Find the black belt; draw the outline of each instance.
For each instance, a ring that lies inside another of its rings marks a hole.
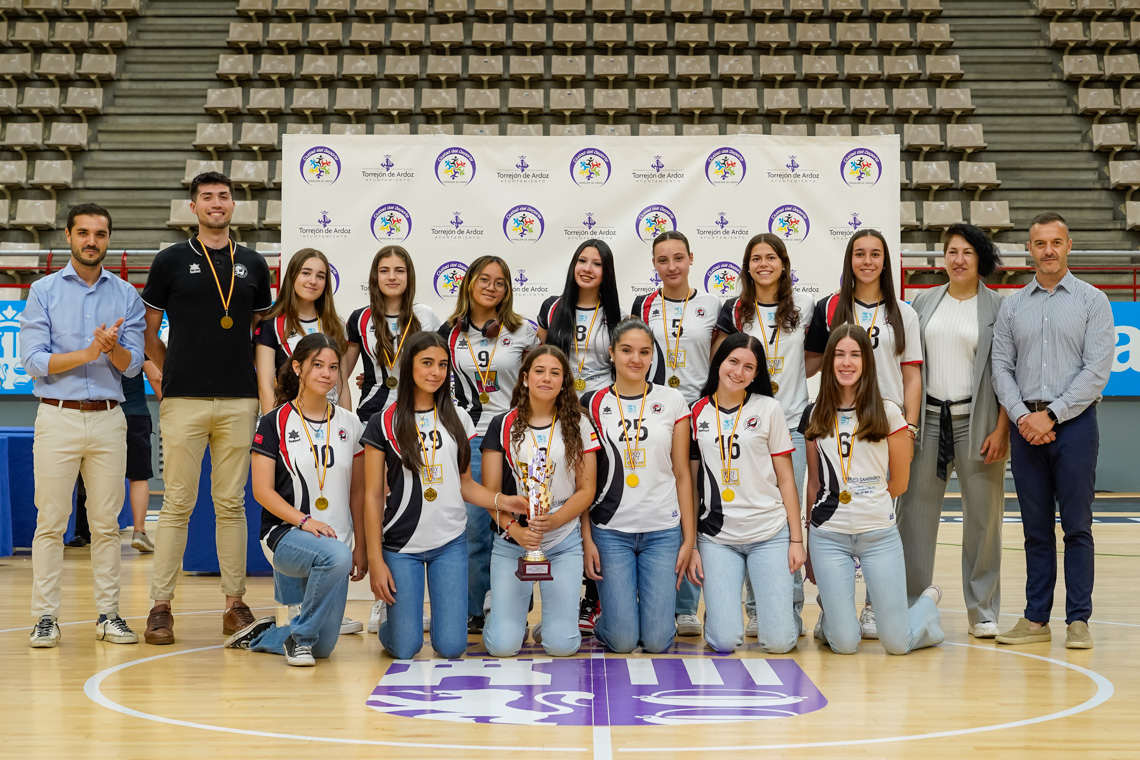
[[[926,399],[928,404],[940,407],[939,416],[938,456],[937,461],[937,475],[942,481],[947,481],[947,474],[948,466],[954,459],[953,430],[950,407],[971,402],[972,397],[961,400],[940,400],[928,394]]]
[[[1047,411],[1051,402],[1041,401],[1032,401],[1028,402],[1024,402],[1027,408],[1032,412],[1042,412]]]

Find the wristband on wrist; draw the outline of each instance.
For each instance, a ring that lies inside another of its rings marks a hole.
[[[496,493],[493,500],[494,509],[499,510],[498,499],[501,494],[501,492],[496,492]]]
[[[518,522],[517,519],[511,519],[508,523],[503,529],[503,535],[508,537],[510,527]]]
[[[311,515],[305,514],[297,527],[303,529],[303,528],[307,521],[311,519]]]
[[[802,545],[803,541],[801,540],[790,540],[791,543],[801,543]]]

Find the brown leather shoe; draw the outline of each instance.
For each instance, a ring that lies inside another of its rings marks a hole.
[[[173,631],[173,616],[170,607],[160,608],[156,606],[150,610],[144,635],[144,639],[147,644],[158,645],[167,645],[175,643],[175,637]]]
[[[255,619],[249,607],[242,602],[237,602],[224,612],[223,617],[223,634],[228,636],[254,623]]]

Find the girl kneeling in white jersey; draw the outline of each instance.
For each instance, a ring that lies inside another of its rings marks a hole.
[[[617,379],[612,387],[587,393],[581,400],[603,443],[598,465],[598,496],[582,526],[586,574],[598,582],[601,610],[594,634],[610,650],[627,654],[640,644],[646,652],[660,653],[672,644],[676,631],[674,607],[681,574],[686,570],[695,539],[689,449],[688,408],[680,391],[645,381],[654,353],[654,338],[648,326],[634,316],[621,322],[613,331],[611,349]]]
[[[422,624],[425,568],[432,612],[429,631],[433,648],[445,659],[462,656],[467,644],[466,608],[467,578],[466,500],[485,509],[524,512],[527,501],[520,496],[507,496],[488,490],[472,479],[470,438],[476,433],[468,413],[454,405],[448,382],[450,365],[446,342],[436,333],[421,332],[409,337],[399,364],[399,375],[405,386],[394,404],[371,418],[362,436],[365,447],[365,519],[372,589],[388,606],[377,633],[386,651],[397,659],[411,659],[423,646]]]
[[[704,633],[706,643],[716,651],[731,652],[745,640],[740,601],[745,575],[749,577],[758,602],[757,635],[763,651],[783,654],[796,646],[799,624],[793,608],[793,576],[806,559],[800,523],[799,504],[792,463],[793,444],[781,404],[773,398],[762,344],[754,337],[739,332],[723,341],[712,359],[709,378],[692,410],[692,467],[699,497],[698,548],[690,556],[688,574],[691,581],[704,587],[706,603]]]
[[[935,585],[927,588],[908,611],[903,551],[892,500],[907,490],[913,445],[900,407],[881,397],[876,379],[876,360],[867,330],[855,324],[834,325],[823,356],[820,390],[816,403],[806,408],[802,424],[808,448],[809,577],[819,588],[822,611],[814,634],[839,654],[855,653],[861,638],[860,624],[854,613],[855,570],[858,557],[870,596],[875,600],[879,639],[887,653],[902,654],[944,641],[936,605],[942,593]]]
[[[533,638],[551,656],[568,656],[577,652],[582,638],[577,623],[583,556],[579,517],[594,501],[598,437],[582,411],[573,387],[573,374],[565,354],[555,346],[544,345],[527,354],[512,399],[512,409],[492,419],[482,443],[482,478],[489,487],[507,494],[526,494],[536,498],[550,512],[533,518],[496,511],[491,512],[498,529],[492,549],[491,568],[492,607],[482,633],[485,646],[492,656],[515,656],[526,638],[527,611],[535,581],[520,580],[516,574],[525,551],[541,549],[549,564],[552,580],[540,580],[541,622],[534,627]]]
[[[262,506],[261,543],[274,568],[275,595],[279,604],[300,604],[300,613],[286,626],[276,627],[273,617],[263,617],[229,637],[224,646],[285,655],[288,665],[309,666],[331,654],[340,633],[349,579],[360,580],[368,568],[362,518],[363,474],[360,440],[362,425],[352,412],[328,402],[327,395],[339,382],[341,352],[336,341],[322,332],[303,337],[292,352],[291,362],[280,370],[276,392],[277,407],[263,416],[253,441],[252,478],[254,496]],[[355,537],[355,548],[348,547]]]

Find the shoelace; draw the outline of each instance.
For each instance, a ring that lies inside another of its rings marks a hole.
[[[114,628],[116,632],[126,634],[132,633],[132,631],[121,617],[117,617],[115,618],[108,618],[108,623]]]
[[[55,624],[53,620],[49,617],[42,617],[36,625],[34,635],[37,638],[50,638],[52,635],[52,631]]]
[[[168,629],[172,627],[172,613],[167,609],[151,612],[152,623],[154,629]]]
[[[293,654],[295,658],[312,657],[312,646],[304,645],[295,645]]]

